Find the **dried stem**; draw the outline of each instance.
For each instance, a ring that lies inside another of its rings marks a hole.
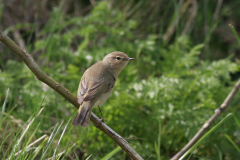
[[[216,109],[214,114],[206,121],[202,127],[188,143],[188,144],[183,147],[171,160],[177,160],[186,152],[199,140],[202,136],[210,127],[213,122],[226,110],[229,104],[238,91],[240,87],[240,79],[235,85],[232,90],[228,95],[226,99],[224,101],[219,108]]]
[[[44,135],[38,139],[33,142],[34,143],[29,144],[26,148],[30,148],[31,147],[40,141],[46,138],[48,138],[48,135],[44,134],[46,135]],[[15,157],[23,151],[21,150],[19,151],[13,155],[15,156]],[[7,158],[6,160],[8,160]]]
[[[4,44],[20,58],[23,60],[23,61],[36,76],[37,79],[43,82],[49,86],[61,95],[78,109],[79,105],[77,101],[77,98],[65,88],[57,82],[51,78],[46,75],[37,65],[34,61],[31,56],[27,54],[17,45],[7,36],[3,34],[3,33],[0,29],[0,41]],[[131,147],[126,140],[125,140],[109,127],[99,119],[96,115],[92,113],[91,116],[91,120],[97,128],[101,130],[116,142],[132,159],[137,160],[143,160],[143,158],[132,148]]]
[[[47,160],[54,160],[56,157],[59,157],[66,152],[66,150],[65,150],[61,152],[55,156],[55,158],[53,157],[46,159]],[[59,159],[60,159],[61,158],[59,158]]]

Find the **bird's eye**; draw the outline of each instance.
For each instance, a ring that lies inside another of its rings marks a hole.
[[[118,57],[115,59],[119,60],[122,58]]]

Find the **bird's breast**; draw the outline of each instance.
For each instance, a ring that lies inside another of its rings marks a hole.
[[[94,106],[99,106],[99,107],[103,105],[107,100],[111,94],[113,89],[112,87],[110,90],[109,88],[109,91],[103,94],[99,97],[98,98]]]

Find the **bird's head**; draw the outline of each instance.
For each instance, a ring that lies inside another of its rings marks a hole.
[[[135,59],[133,58],[129,58],[125,53],[117,51],[110,53],[105,56],[103,60],[103,63],[108,66],[110,70],[112,70],[113,73],[115,77],[117,77],[121,71],[125,68],[129,61]]]

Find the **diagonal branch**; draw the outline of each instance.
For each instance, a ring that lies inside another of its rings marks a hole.
[[[228,106],[238,91],[240,87],[240,79],[235,85],[232,90],[228,95],[227,97],[221,105],[220,107],[216,109],[214,114],[206,121],[202,127],[188,143],[188,144],[184,146],[184,148],[177,153],[171,160],[177,160],[186,152],[199,140],[202,136],[210,127],[213,122],[228,108]]]
[[[34,61],[31,56],[27,54],[16,44],[7,36],[3,34],[3,33],[0,29],[0,41],[4,44],[23,61],[36,76],[37,79],[43,82],[49,86],[61,95],[78,109],[79,105],[77,101],[77,98],[65,88],[57,82],[51,78],[46,75],[38,66]],[[91,115],[91,120],[97,128],[104,132],[106,134],[116,142],[132,159],[137,160],[143,160],[143,158],[132,148],[131,147],[126,140],[125,140],[119,135],[104,123],[93,113]]]

